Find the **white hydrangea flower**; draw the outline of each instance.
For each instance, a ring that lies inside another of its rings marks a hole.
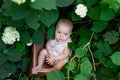
[[[4,31],[2,35],[2,39],[5,44],[10,44],[8,45],[15,44],[13,43],[20,40],[20,36],[18,30],[17,32],[16,28],[12,27],[6,27],[4,30]]]
[[[33,44],[30,42],[25,45],[30,46]]]
[[[29,40],[31,41],[26,44],[27,46],[31,46],[33,44],[32,41],[33,40]]]
[[[83,4],[78,4],[76,10],[75,8],[75,13],[81,17],[82,18],[83,18],[87,15],[87,11],[88,11],[86,6]]]
[[[31,2],[35,2],[37,0],[31,0]]]
[[[18,4],[19,5],[26,2],[26,0],[10,0],[13,2]]]

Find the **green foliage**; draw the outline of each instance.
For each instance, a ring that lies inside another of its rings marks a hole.
[[[119,59],[120,55],[120,52],[119,51],[114,53],[109,57],[112,59],[112,60],[114,64],[119,65],[120,65],[120,57]]]
[[[47,75],[47,80],[65,80],[65,77],[63,73],[59,71],[51,71],[53,72],[49,72]]]
[[[48,0],[44,0],[45,1],[39,0],[34,1],[36,2],[30,3],[30,7],[34,8],[35,9],[41,10],[44,9],[49,10],[56,9],[56,0],[49,0],[51,2],[48,2]]]
[[[51,24],[55,22],[58,18],[58,16],[59,14],[57,10],[53,10],[49,11],[43,10],[45,11],[41,11],[39,12],[40,16],[40,21],[45,24],[45,25],[49,27],[50,25],[51,27]]]
[[[1,0],[0,3],[0,79],[8,79],[12,80],[14,77],[15,79],[14,80],[41,80],[41,77],[32,77],[30,78],[27,76],[28,70],[30,66],[31,61],[29,55],[31,51],[31,47],[27,46],[28,42],[29,43],[40,45],[43,45],[46,39],[54,39],[55,26],[56,26],[57,21],[61,18],[65,18],[70,19],[73,23],[74,27],[73,28],[73,33],[71,36],[72,40],[73,41],[68,44],[68,47],[72,50],[72,54],[69,58],[68,62],[64,68],[60,71],[54,71],[47,73],[47,80],[102,80],[120,80],[120,73],[119,69],[120,63],[120,29],[120,0],[43,0],[36,0],[32,3],[31,0],[26,0],[26,2],[18,5],[10,0]],[[6,26],[11,26],[16,28],[20,35],[20,40],[16,41],[14,44],[10,45],[4,43],[3,40],[3,32]],[[76,10],[78,4],[83,4],[87,7],[87,11],[86,16],[82,18],[76,14],[75,10]]]
[[[56,0],[57,6],[60,7],[66,7],[70,5],[75,1],[73,0]]]

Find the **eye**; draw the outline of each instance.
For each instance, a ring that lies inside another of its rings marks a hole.
[[[66,32],[65,35],[68,35]]]
[[[58,33],[61,33],[59,30]]]

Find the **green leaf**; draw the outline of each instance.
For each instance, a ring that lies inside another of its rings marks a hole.
[[[21,42],[26,44],[27,43],[30,41],[31,37],[30,33],[27,31],[25,31],[21,33],[21,37],[20,38]]]
[[[96,20],[100,20],[101,10],[100,6],[93,6],[95,7],[90,7],[92,8],[88,11],[88,15],[91,19]]]
[[[16,47],[20,52],[21,50],[21,52],[25,50],[25,45],[18,43],[16,43]]]
[[[7,55],[8,60],[12,62],[17,62],[21,60],[22,58],[22,54],[19,50],[15,49],[11,49]]]
[[[11,20],[11,18],[6,17],[5,19],[8,25],[10,25],[17,28],[23,28],[23,27],[25,23],[24,19],[16,20]]]
[[[25,76],[23,77],[21,76],[17,79],[20,80],[29,80],[29,78]],[[36,80],[36,79],[35,78],[35,80]]]
[[[53,25],[52,27],[48,29],[47,34],[48,38],[50,39],[54,39],[55,33],[55,27]]]
[[[118,11],[120,7],[120,1],[118,0],[102,0],[101,3],[105,3],[109,5],[109,7],[115,9],[113,10]]]
[[[78,48],[75,50],[75,55],[76,57],[81,58],[87,54],[88,49],[86,48],[80,48],[82,47]]]
[[[2,15],[0,11],[0,28],[1,30],[2,22]]]
[[[57,9],[56,6],[56,0],[48,0],[50,1],[46,0],[42,1],[44,0],[35,0],[35,2],[30,3],[30,6],[35,9],[40,10],[44,9],[48,10]]]
[[[6,62],[7,61],[7,57],[2,53],[0,53],[0,66]]]
[[[115,30],[111,30],[113,31],[108,32],[103,35],[104,41],[108,42],[109,44],[113,44],[117,42],[119,37],[118,31],[117,33]]]
[[[51,25],[52,24],[56,22],[59,16],[59,15],[58,11],[54,10],[48,11],[43,10],[45,11],[40,11],[40,21],[46,25],[46,26],[50,27]]]
[[[80,68],[81,73],[84,74],[89,75],[91,73],[92,69],[92,63],[91,65],[90,61],[83,61],[85,62],[81,63]]]
[[[97,0],[83,0],[84,2],[87,6],[91,6],[95,4],[96,4]]]
[[[7,46],[7,44],[6,46],[0,37],[0,51],[4,50]]]
[[[44,43],[44,35],[43,31],[39,30],[37,31],[35,31],[32,36],[32,39],[33,43],[40,45],[43,45]]]
[[[91,29],[85,28],[84,27],[80,29],[79,33],[81,40],[82,38],[86,38],[90,39],[92,32],[89,30]],[[86,34],[85,35],[85,33],[86,33]]]
[[[28,58],[24,58],[22,62],[22,63],[21,67],[22,71],[27,72],[30,65],[30,59]]]
[[[118,51],[114,53],[109,57],[111,58],[113,63],[116,65],[120,66],[120,51]]]
[[[75,43],[71,42],[70,43],[69,41],[68,46],[71,50],[75,50],[76,48],[76,47]]]
[[[36,11],[32,11],[28,16],[26,16],[25,20],[28,26],[33,29],[36,30],[40,27],[40,25],[38,21],[39,21],[39,16],[37,12]]]
[[[97,51],[93,52],[94,57],[97,59],[99,59],[103,57],[103,52],[102,54],[99,50],[95,50]]]
[[[17,4],[13,3],[12,5],[11,3],[10,10],[10,14],[13,20],[18,20],[23,18],[29,14],[30,12],[30,7],[29,9],[27,5],[20,5],[18,6]]]
[[[73,0],[56,0],[58,8],[59,7],[66,7],[70,5],[75,1]]]
[[[1,66],[0,67],[0,77],[3,78],[11,76],[10,75],[15,73],[16,69],[16,65],[12,63],[6,63]]]
[[[88,11],[88,15],[91,19],[95,20],[99,20],[108,21],[114,18],[115,14],[114,10],[108,7],[108,5],[103,4],[99,4],[101,5],[98,5],[94,7],[93,7]]]
[[[82,20],[82,18],[75,14],[75,13],[74,9],[71,14],[72,21],[77,21]]]
[[[85,45],[85,43],[86,45],[89,40],[88,38],[81,38],[77,44],[77,47],[80,47]]]
[[[74,80],[89,80],[88,77],[88,76],[81,74],[79,74],[75,76]]]
[[[101,9],[102,9],[101,13],[100,20],[107,21],[108,21],[114,18],[115,17],[115,13],[113,9],[109,8],[108,5],[101,5]]]
[[[98,50],[105,54],[105,55],[109,55],[109,54],[111,50],[109,44],[103,41],[99,41],[97,45]]]
[[[103,31],[108,25],[108,23],[107,22],[99,21],[95,21],[94,20],[93,25],[91,29],[93,31],[97,33]]]
[[[60,71],[53,71],[48,73],[47,74],[47,80],[65,80],[65,78],[64,74]]]
[[[75,66],[74,62],[70,61],[67,66],[67,69],[71,71],[73,70]]]

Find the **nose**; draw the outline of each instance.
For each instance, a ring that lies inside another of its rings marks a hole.
[[[63,38],[63,36],[64,35],[60,34],[60,38]]]

